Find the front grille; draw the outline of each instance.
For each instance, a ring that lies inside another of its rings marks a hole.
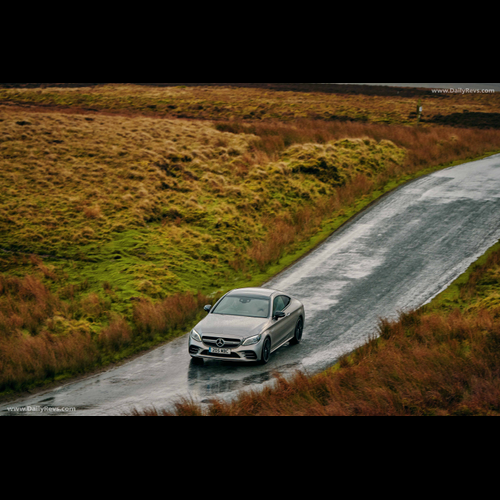
[[[211,353],[207,350],[206,350],[201,353],[202,356],[215,357],[219,358],[236,359],[241,359],[239,355],[235,353],[230,354],[232,355],[219,354],[215,354]]]
[[[221,337],[207,336],[203,336],[203,343],[210,346],[217,347],[217,340],[221,339],[224,340],[224,348],[233,349],[238,347],[241,345],[242,341],[239,339]]]

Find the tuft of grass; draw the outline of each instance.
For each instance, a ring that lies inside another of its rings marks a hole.
[[[103,216],[101,210],[99,206],[94,206],[92,207],[85,207],[84,210],[84,215],[89,219],[101,219]]]
[[[134,305],[134,309],[133,316],[135,324],[139,333],[148,337],[152,337],[174,331],[191,322],[199,315],[200,311],[208,302],[209,298],[200,293],[195,296],[188,293],[184,294],[178,294],[167,298],[161,302],[155,303],[148,300],[141,300]]]
[[[133,338],[133,333],[132,329],[126,320],[122,317],[117,316],[113,319],[109,326],[101,331],[98,342],[106,348],[112,351],[117,351],[130,344]]]

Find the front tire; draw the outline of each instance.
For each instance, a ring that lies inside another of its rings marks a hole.
[[[301,343],[303,335],[303,327],[304,323],[302,318],[300,318],[297,323],[294,336],[290,343],[293,345],[297,345]]]
[[[269,337],[267,337],[264,342],[260,363],[261,365],[265,365],[269,362],[271,354],[271,341]]]
[[[204,360],[203,358],[199,358],[191,357],[191,363],[195,366],[203,366],[204,364]]]

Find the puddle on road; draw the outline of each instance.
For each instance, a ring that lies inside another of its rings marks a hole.
[[[302,367],[300,362],[296,362],[275,366],[276,362],[264,370],[257,373],[247,373],[252,371],[259,370],[258,366],[249,367],[249,365],[243,366],[240,364],[217,362],[206,362],[204,366],[191,365],[188,375],[189,393],[193,398],[205,404],[211,403],[213,399],[231,399],[236,396],[242,391],[256,389],[261,390],[263,386],[272,384],[276,378],[277,374],[286,377],[294,375]],[[234,377],[242,374],[243,369],[248,375],[235,379]],[[279,356],[280,350],[274,354],[275,361]]]

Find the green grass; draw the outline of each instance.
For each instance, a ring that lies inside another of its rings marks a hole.
[[[496,308],[500,308],[500,295],[498,273],[494,271],[490,279],[488,272],[493,266],[494,259],[498,259],[500,252],[500,241],[494,245],[482,256],[475,262],[456,280],[444,291],[434,298],[432,302],[424,308],[430,311],[436,310],[451,311],[457,308],[465,312],[469,312],[484,307],[489,310]],[[471,288],[474,293],[467,293]]]
[[[77,279],[88,280],[90,291],[97,292],[103,282],[109,283],[117,293],[127,299],[142,294],[155,299],[186,290],[208,292],[234,280],[235,268],[241,269],[238,280],[256,271],[247,253],[254,241],[262,241],[272,229],[273,220],[289,221],[302,210],[312,207],[335,196],[335,188],[344,186],[361,174],[373,179],[390,165],[401,165],[406,157],[404,150],[387,141],[378,143],[370,139],[333,141],[320,145],[299,144],[272,158],[259,152],[257,136],[216,131],[211,124],[179,121],[101,117],[91,122],[80,116],[16,113],[5,117],[0,124],[5,139],[0,144],[3,155],[1,177],[5,188],[0,197],[0,205],[5,216],[0,219],[0,247],[6,251],[54,257],[54,266],[67,275],[71,284]],[[335,172],[336,178],[328,178],[328,172]],[[30,123],[19,127],[18,122]]]

